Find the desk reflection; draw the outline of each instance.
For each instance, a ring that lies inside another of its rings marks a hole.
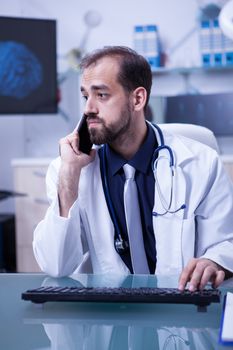
[[[105,326],[107,325],[97,326],[93,325],[89,326],[70,325],[48,324],[43,324],[46,333],[51,343],[51,349],[54,350],[99,350],[143,350],[141,349],[150,350],[160,349],[164,350],[173,349],[186,350],[190,349],[197,350],[207,350],[216,349],[217,340],[218,340],[217,330],[204,329],[200,330],[196,329],[190,329],[171,327],[173,328],[158,328],[138,326]]]
[[[211,324],[209,317],[206,313],[198,313],[196,308],[192,305],[182,306],[182,312],[178,305],[125,304],[71,303],[47,303],[42,306],[41,310],[34,305],[34,310],[27,320],[27,322],[34,323],[39,323],[43,325],[45,332],[50,341],[52,350],[116,350],[123,349],[137,350],[141,349],[150,350],[166,350],[170,349],[187,350],[217,349],[218,339],[218,329],[215,323]],[[151,279],[147,276],[143,276],[139,279],[135,279],[131,276],[124,277],[120,276],[106,280],[107,276],[99,277],[95,281],[95,276],[79,276],[79,280],[75,280],[70,278],[60,279],[45,278],[42,285],[65,286],[102,286],[128,286],[132,285],[155,286],[159,284],[155,278]],[[190,311],[192,314],[190,318]]]

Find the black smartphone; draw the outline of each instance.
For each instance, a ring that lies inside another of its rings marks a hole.
[[[90,139],[90,136],[88,131],[87,120],[86,121],[87,117],[85,114],[82,117],[78,126],[77,131],[79,135],[79,150],[84,153],[89,154],[93,145]]]

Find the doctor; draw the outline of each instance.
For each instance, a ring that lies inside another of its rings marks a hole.
[[[81,83],[81,92],[85,101],[85,112],[92,143],[103,147],[95,146],[88,155],[79,151],[79,136],[76,130],[71,134],[60,140],[60,157],[52,162],[47,173],[47,184],[48,196],[51,204],[43,221],[39,223],[34,233],[33,249],[38,263],[43,271],[52,276],[62,276],[77,272],[101,274],[126,274],[133,273],[130,248],[120,255],[115,248],[116,240],[120,238],[124,243],[129,241],[126,226],[123,201],[124,173],[122,167],[126,162],[136,169],[135,180],[137,184],[145,252],[150,273],[163,274],[180,273],[179,287],[182,291],[189,281],[189,289],[194,291],[205,286],[210,281],[216,288],[233,270],[233,197],[232,186],[215,151],[206,146],[187,138],[173,135],[164,132],[145,121],[145,110],[149,99],[152,81],[150,66],[144,58],[132,50],[124,47],[107,47],[85,57],[81,63],[82,76]],[[111,205],[114,209],[114,220],[108,211]],[[121,231],[117,232],[116,222]],[[108,184],[108,194],[104,183]],[[105,199],[109,194],[110,200]]]

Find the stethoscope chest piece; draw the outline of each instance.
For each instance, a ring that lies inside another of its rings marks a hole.
[[[116,250],[119,255],[123,255],[125,253],[129,250],[129,245],[128,241],[124,240],[120,239],[122,238],[117,237],[114,241],[114,245]]]

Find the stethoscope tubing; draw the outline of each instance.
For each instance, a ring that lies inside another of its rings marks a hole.
[[[173,200],[173,189],[174,167],[175,167],[173,151],[168,145],[165,145],[164,140],[163,132],[158,125],[147,122],[148,124],[152,126],[155,132],[159,135],[160,143],[158,147],[154,151],[151,164],[155,179],[155,184],[157,187],[158,195],[162,206],[165,212],[160,213],[156,212],[152,212],[152,216],[163,216],[170,212],[172,214],[186,208],[185,204],[181,205],[178,209],[171,211],[171,208]],[[100,150],[100,162],[103,175],[103,183],[106,200],[107,204],[113,223],[115,230],[114,242],[116,250],[119,254],[123,254],[128,249],[129,245],[127,241],[122,237],[120,228],[117,219],[111,198],[107,177],[107,164],[106,147],[107,146],[103,145]],[[162,193],[157,176],[157,165],[160,158],[158,153],[163,150],[166,150],[169,154],[169,166],[171,174],[170,194],[169,199],[167,203]]]

